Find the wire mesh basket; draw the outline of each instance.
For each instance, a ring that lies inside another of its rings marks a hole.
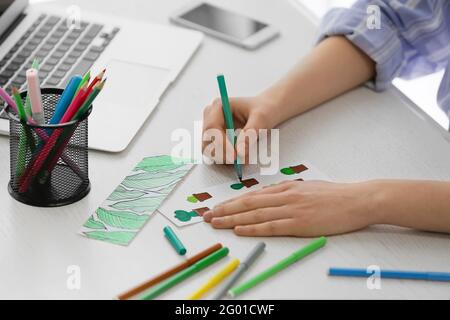
[[[90,183],[88,175],[88,118],[93,106],[80,118],[66,123],[53,125],[39,124],[21,121],[8,105],[5,111],[9,118],[10,132],[10,180],[8,186],[8,190],[12,197],[26,204],[43,207],[63,206],[78,201],[90,192]],[[45,123],[48,123],[55,110],[56,105],[63,91],[62,89],[50,88],[41,89],[42,99],[42,107],[45,114]],[[25,106],[27,93],[22,91],[21,96]]]

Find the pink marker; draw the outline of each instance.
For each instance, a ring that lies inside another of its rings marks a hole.
[[[28,92],[30,99],[31,106],[32,112],[32,118],[39,124],[44,124],[45,120],[44,113],[42,107],[42,100],[39,80],[38,71],[32,68],[26,71],[26,75],[28,87]]]
[[[0,96],[14,111],[14,112],[18,113],[18,111],[15,103],[6,91],[1,87],[0,88]]]

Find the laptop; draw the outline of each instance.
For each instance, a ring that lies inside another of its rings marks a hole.
[[[108,79],[104,89],[94,102],[94,108],[89,120],[89,148],[112,152],[119,152],[125,149],[144,122],[157,105],[164,92],[176,78],[201,43],[203,35],[198,32],[175,27],[124,19],[119,17],[109,17],[99,12],[87,12],[75,6],[65,7],[51,3],[29,5],[27,0],[0,0],[0,85],[10,92],[13,86],[26,90],[25,72],[31,65],[34,58],[38,59],[40,63],[39,75],[41,87],[57,87],[64,88],[71,76],[75,74],[83,75],[90,68],[92,77],[106,67]],[[2,108],[0,119],[0,134],[8,134],[9,125]]]

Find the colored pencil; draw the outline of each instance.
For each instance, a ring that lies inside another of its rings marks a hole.
[[[216,244],[202,251],[181,263],[167,270],[147,281],[119,295],[118,298],[120,300],[126,300],[157,284],[166,279],[185,269],[206,257],[222,248],[222,244],[216,242]]]
[[[58,124],[69,106],[75,95],[75,93],[82,79],[80,75],[74,75],[70,80],[60,97],[56,105],[54,113],[49,122],[49,124]],[[51,133],[51,129],[49,129],[49,134]]]
[[[90,77],[90,70],[88,70],[83,76],[81,81],[77,89],[75,94],[76,94],[80,91],[82,87],[86,85],[89,81]]]
[[[56,151],[54,155],[50,155],[49,158],[51,159],[45,171],[45,177],[53,170],[62,154],[70,140],[78,125],[79,124],[75,124],[73,128],[66,129],[62,135],[61,140],[62,141],[60,145],[56,146]],[[104,84],[104,81],[97,84],[94,88],[90,95],[86,98],[81,107],[80,106],[75,115],[73,116],[71,120],[75,120],[81,118],[83,115],[89,108],[94,100],[102,89]]]

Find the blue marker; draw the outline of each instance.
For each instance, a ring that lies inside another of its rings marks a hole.
[[[82,79],[80,75],[74,75],[70,80],[68,84],[64,90],[57,104],[53,115],[48,124],[58,124],[66,111],[72,100],[78,87],[78,86]],[[51,132],[47,133],[51,135]]]
[[[418,280],[439,281],[450,282],[450,272],[431,272],[413,271],[391,270],[380,270],[379,278],[400,279]],[[361,269],[351,268],[329,268],[329,276],[337,276],[360,277],[368,277],[374,275],[374,270]]]

